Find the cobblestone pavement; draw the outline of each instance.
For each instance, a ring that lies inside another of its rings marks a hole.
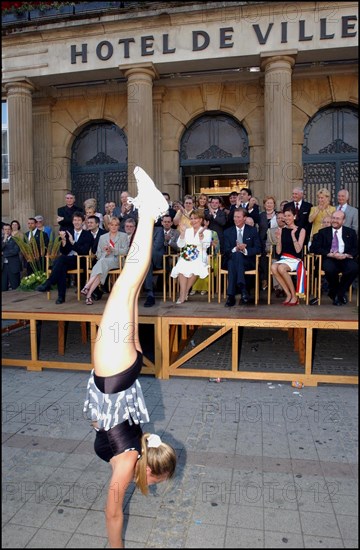
[[[230,380],[216,383],[194,378],[172,378],[166,381],[142,374],[141,382],[152,421],[146,428],[159,434],[176,448],[179,458],[176,478],[172,481],[152,488],[148,497],[144,497],[132,486],[128,489],[125,510],[125,546],[131,548],[358,548],[358,469],[357,465],[358,403],[357,386],[323,385],[296,390],[288,383]],[[21,368],[2,367],[3,488],[2,495],[2,547],[7,548],[108,548],[105,529],[104,507],[111,467],[97,458],[93,450],[94,434],[82,412],[88,373],[53,369],[35,373]],[[282,345],[287,355],[277,362],[280,370],[292,362],[295,374],[300,366],[284,332],[259,330],[257,336],[244,334],[240,364],[274,368],[278,346]],[[353,333],[343,346],[345,335],[339,332],[326,341],[318,341],[314,364],[316,369],[333,368],[336,373],[341,369],[350,374],[356,369],[357,339]],[[230,347],[225,338],[223,342],[207,351],[207,355],[193,357],[194,361],[217,365],[220,357],[225,362]],[[3,337],[3,355],[9,356],[16,346],[17,357],[22,346],[28,354],[24,329]],[[73,353],[80,334],[69,331],[67,353]],[[43,331],[41,350],[46,354],[54,336]],[[84,345],[78,351],[78,360],[88,361],[88,349]]]

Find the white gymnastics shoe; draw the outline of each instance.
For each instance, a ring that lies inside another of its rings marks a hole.
[[[134,198],[128,197],[128,203],[133,205],[136,209],[146,208],[147,211],[152,214],[155,220],[156,221],[169,210],[169,205],[162,193],[157,189],[154,183],[147,173],[140,167],[136,166],[134,170],[134,175],[137,183],[138,191],[138,195]]]

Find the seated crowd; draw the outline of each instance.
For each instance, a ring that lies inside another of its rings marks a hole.
[[[227,272],[226,307],[236,306],[236,295],[240,296],[239,305],[249,303],[254,278],[246,274],[257,267],[261,291],[273,290],[276,297],[283,297],[285,307],[299,304],[299,296],[304,295],[306,284],[310,284],[306,256],[314,255],[313,268],[317,266],[316,254],[322,256],[323,285],[334,305],[347,304],[347,292],[358,275],[357,250],[358,210],[348,204],[349,194],[344,188],[338,192],[338,205],[330,205],[330,194],[326,188],[317,190],[317,206],[303,200],[303,189],[295,187],[290,200],[281,202],[278,209],[275,196],[265,196],[262,209],[248,187],[229,194],[227,207],[222,197],[208,197],[203,193],[196,199],[190,195],[185,195],[184,202],[176,201],[171,203],[169,194],[163,193],[169,204],[169,211],[155,225],[152,260],[142,288],[146,295],[145,308],[155,305],[156,273],[166,264],[166,272],[179,281],[179,293],[176,304],[182,304],[198,292],[202,295],[208,294],[210,269],[217,273],[217,261],[221,257],[221,268]],[[47,280],[36,288],[41,292],[49,291],[52,286],[57,285],[58,295],[56,303],[61,304],[65,301],[68,271],[76,269],[78,254],[82,267],[82,291],[87,305],[91,305],[110,289],[107,284],[109,272],[120,267],[120,258],[131,253],[131,247],[136,247],[136,242],[132,242],[137,222],[137,213],[127,191],[122,191],[119,206],[113,201],[106,202],[104,215],[97,211],[96,199],[88,198],[82,207],[75,204],[75,196],[69,192],[65,195],[65,204],[57,211],[58,235],[44,223],[44,218],[40,215],[28,219],[28,232],[22,233],[18,220],[2,226],[2,291],[18,288],[24,268],[29,276],[35,268],[21,253],[21,241],[30,244],[40,260],[45,258],[50,240],[60,239],[59,253],[53,262]]]

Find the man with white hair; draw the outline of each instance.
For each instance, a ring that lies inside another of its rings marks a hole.
[[[49,226],[45,226],[44,223],[44,219],[42,215],[36,215],[35,218],[36,222],[36,226],[37,230],[41,230],[45,232],[48,236],[50,240],[50,237],[52,232],[52,228]]]
[[[311,229],[312,225],[309,221],[309,216],[312,204],[303,200],[304,190],[300,187],[295,187],[292,192],[292,201],[288,202],[284,207],[284,209],[290,205],[294,210],[296,215],[295,218],[295,224],[299,227],[304,228],[306,232],[306,236],[305,238],[304,245],[307,245],[310,237]]]
[[[349,191],[345,189],[340,189],[337,196],[338,203],[335,210],[341,210],[345,215],[345,220],[344,225],[353,229],[358,233],[358,209],[348,204],[349,196]]]
[[[125,233],[125,224],[126,220],[130,218],[134,219],[137,224],[138,218],[138,213],[134,206],[128,203],[129,193],[128,191],[123,191],[120,196],[120,206],[115,208],[112,215],[118,217],[120,221],[120,231]]]

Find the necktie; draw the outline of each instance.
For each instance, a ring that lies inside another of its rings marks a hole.
[[[237,241],[241,244],[243,243],[242,232],[240,228],[238,228],[237,231]]]
[[[342,211],[342,207],[340,204],[337,209],[338,211]]]
[[[79,235],[76,231],[74,234],[74,241],[77,242],[79,237]]]
[[[298,217],[299,209],[299,203],[296,202],[295,204],[295,208],[296,218]]]
[[[334,235],[332,241],[331,248],[331,252],[338,252],[339,250],[339,243],[337,234],[337,230],[335,230]]]

